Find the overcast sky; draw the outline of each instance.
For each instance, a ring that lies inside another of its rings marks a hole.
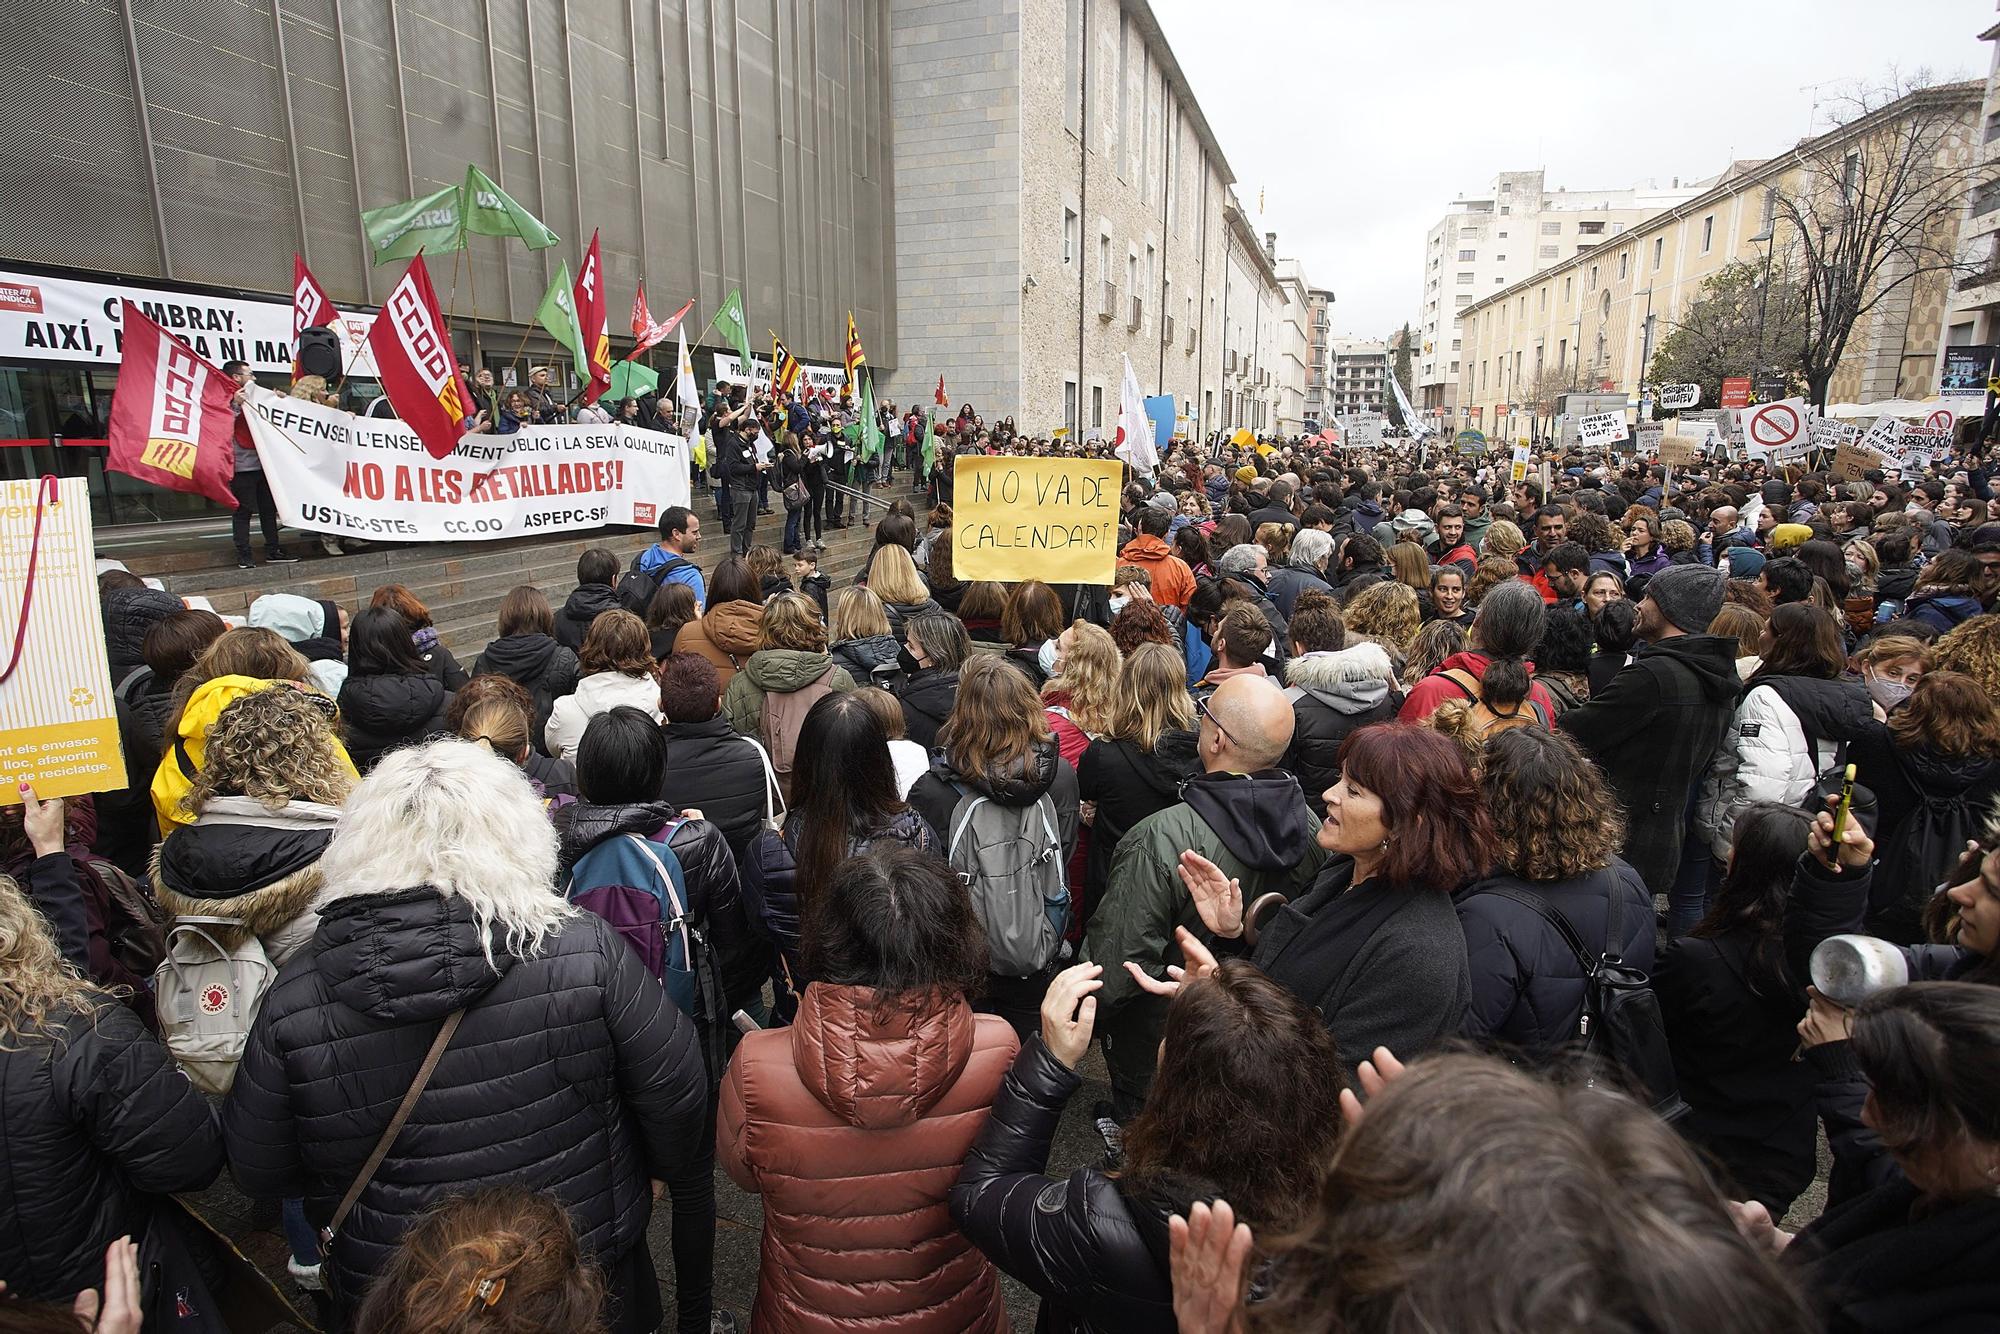
[[[1380,337],[1419,313],[1423,238],[1455,196],[1477,194],[1498,171],[1545,168],[1550,188],[1591,189],[1712,177],[1733,158],[1766,158],[1796,142],[1841,92],[1927,69],[1940,78],[1984,78],[1992,50],[1976,37],[1999,18],[1993,0],[1569,0],[1232,0],[1150,1],[1236,176],[1236,194],[1255,220],[1261,188],[1266,204],[1258,231],[1277,231],[1280,255],[1300,258],[1312,283],[1335,291],[1335,333]]]

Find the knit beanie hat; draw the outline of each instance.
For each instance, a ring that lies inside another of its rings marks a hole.
[[[1774,553],[1781,554],[1791,551],[1812,538],[1812,529],[1805,524],[1789,523],[1780,523],[1773,528],[1769,536],[1769,545]]]
[[[1726,580],[1720,571],[1700,565],[1668,566],[1653,576],[1646,585],[1644,596],[1656,604],[1667,621],[1685,633],[1703,634],[1723,604]]]
[[[1760,573],[1767,561],[1762,552],[1746,544],[1736,544],[1727,548],[1724,554],[1729,576],[1740,579],[1753,579]]]

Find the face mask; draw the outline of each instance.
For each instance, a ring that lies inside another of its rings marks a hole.
[[[1038,652],[1038,665],[1045,676],[1053,676],[1056,672],[1059,649],[1059,642],[1055,639],[1048,639],[1042,644]]]
[[[1109,606],[1111,614],[1115,617],[1120,612],[1133,600],[1128,596],[1115,596],[1109,597]]]
[[[1869,677],[1865,683],[1869,694],[1875,703],[1886,712],[1890,711],[1909,697],[1912,691],[1912,686],[1885,678]]]
[[[922,664],[912,655],[907,647],[899,647],[897,656],[898,666],[907,674],[914,674],[922,669]]]

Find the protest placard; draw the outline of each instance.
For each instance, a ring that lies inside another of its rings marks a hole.
[[[19,636],[20,656],[0,687],[0,805],[20,802],[19,783],[27,782],[41,800],[123,788],[126,776],[98,597],[88,481],[84,477],[44,478],[0,483],[0,547],[9,553],[8,578],[0,584],[0,655],[11,655]]]
[[[1892,457],[1900,457],[1902,450],[1902,436],[1909,429],[1907,423],[1886,414],[1878,417],[1859,443],[1863,448]]]
[[[1680,383],[1660,386],[1658,404],[1662,410],[1677,410],[1693,408],[1700,402],[1700,388],[1698,384]]]
[[[958,456],[954,471],[954,571],[960,579],[1009,582],[1033,578],[1052,583],[1110,584],[1115,569],[1122,463],[1111,460]]]
[[[1864,474],[1871,469],[1882,469],[1885,465],[1884,455],[1861,444],[1840,446],[1836,451],[1833,467],[1834,476],[1843,481],[1864,480]]]
[[[1630,434],[1623,410],[1590,414],[1580,418],[1577,424],[1579,440],[1587,447],[1607,447],[1627,439]]]
[[[1518,444],[1512,447],[1510,459],[1510,482],[1518,483],[1526,479],[1531,457],[1531,448],[1526,444]]]
[[[1702,455],[1701,441],[1693,437],[1675,434],[1663,436],[1660,440],[1657,453],[1658,462],[1670,467],[1685,467],[1694,464]]]
[[[335,535],[415,541],[486,540],[614,525],[652,526],[666,508],[690,503],[688,445],[684,438],[621,424],[525,427],[515,434],[467,434],[445,458],[431,458],[411,430],[400,422],[367,418],[259,390],[244,409],[282,520],[290,526]]]
[[[1340,427],[1348,447],[1352,449],[1378,449],[1382,446],[1383,417],[1376,413],[1351,413],[1342,415],[1339,419]]]

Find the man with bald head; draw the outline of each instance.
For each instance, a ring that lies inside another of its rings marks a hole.
[[[1739,511],[1735,506],[1724,504],[1716,507],[1710,512],[1707,529],[1702,538],[1702,552],[1708,564],[1719,564],[1723,554],[1734,542],[1740,533],[1746,541],[1750,534],[1740,527]]]
[[[1086,955],[1104,966],[1096,1026],[1103,1038],[1118,1120],[1128,1120],[1142,1105],[1152,1078],[1168,1001],[1142,991],[1122,965],[1129,959],[1156,978],[1183,960],[1174,935],[1179,925],[1208,938],[1179,872],[1184,852],[1200,853],[1240,882],[1246,906],[1272,890],[1296,898],[1312,881],[1325,857],[1315,840],[1320,820],[1292,775],[1275,767],[1292,741],[1294,713],[1284,691],[1266,677],[1233,675],[1197,706],[1199,771],[1183,788],[1181,802],[1141,820],[1117,845],[1105,890],[1087,925]]]

